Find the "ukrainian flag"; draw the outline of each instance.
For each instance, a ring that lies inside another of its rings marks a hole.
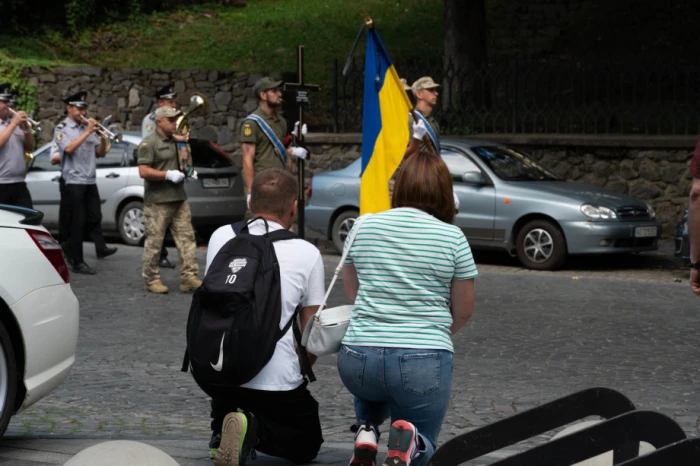
[[[370,28],[366,46],[362,144],[362,159],[360,193],[360,214],[375,213],[390,209],[389,181],[401,162],[409,139],[408,115],[412,105],[387,52],[374,28]]]

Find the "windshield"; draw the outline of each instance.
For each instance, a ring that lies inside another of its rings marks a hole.
[[[488,165],[497,177],[505,181],[558,181],[562,180],[558,176],[539,165],[531,159],[521,153],[515,151],[504,147],[489,146],[471,147],[471,149],[482,161]]]

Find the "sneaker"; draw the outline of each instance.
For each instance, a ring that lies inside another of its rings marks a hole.
[[[418,432],[414,425],[406,421],[400,420],[394,422],[391,426],[389,434],[388,449],[387,456],[382,466],[409,466],[412,459],[417,456],[418,448]]]
[[[215,466],[245,466],[245,462],[248,456],[252,453],[253,459],[255,456],[254,447],[257,442],[255,419],[251,413],[247,415],[241,412],[233,412],[225,416],[223,423],[220,444],[215,455],[214,460]]]
[[[181,293],[185,293],[194,291],[201,286],[202,283],[203,282],[196,277],[195,277],[182,281],[179,288]]]
[[[146,284],[145,286],[145,290],[153,293],[160,294],[167,294],[169,290],[167,286],[165,286],[161,281],[157,281],[150,284]]]
[[[214,459],[215,456],[220,445],[221,439],[221,432],[217,432],[213,433],[209,443],[209,449],[210,459]]]
[[[354,425],[351,430],[356,431],[354,449],[352,458],[350,462],[350,466],[362,465],[373,466],[376,464],[377,446],[379,435],[377,427],[367,423],[364,425]]]

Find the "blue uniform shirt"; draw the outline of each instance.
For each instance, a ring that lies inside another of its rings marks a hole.
[[[96,184],[96,150],[100,143],[98,137],[93,133],[71,154],[64,154],[65,147],[71,142],[78,138],[87,128],[87,124],[77,123],[67,118],[56,127],[54,134],[54,140],[61,155],[62,176],[66,184]]]

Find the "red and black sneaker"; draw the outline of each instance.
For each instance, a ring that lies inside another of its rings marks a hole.
[[[376,426],[368,424],[357,426],[352,426],[356,433],[353,456],[349,464],[351,466],[375,466],[378,446],[379,433]]]
[[[391,426],[389,434],[388,449],[387,456],[382,466],[409,466],[412,459],[417,456],[418,448],[418,432],[414,425],[406,421],[400,420],[394,422]]]

